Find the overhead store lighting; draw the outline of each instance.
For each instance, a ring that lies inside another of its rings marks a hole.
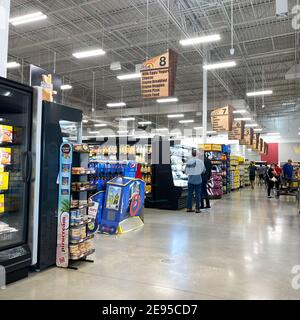
[[[66,85],[61,85],[61,90],[69,90],[73,88],[72,85],[68,84],[64,84]]]
[[[208,135],[217,134],[217,131],[207,131],[207,133]]]
[[[81,121],[84,123],[88,123],[90,121],[85,119]]]
[[[89,134],[99,134],[99,131],[89,131]]]
[[[129,117],[127,118],[121,118],[118,120],[123,121],[135,121],[135,118],[133,117]]]
[[[196,121],[192,120],[180,120],[179,123],[184,124],[189,123],[193,123]]]
[[[250,121],[253,119],[249,117],[243,117],[241,118],[234,118],[234,121]]]
[[[234,110],[233,113],[236,114],[244,114],[248,112],[246,109],[240,109],[238,110]]]
[[[194,130],[203,130],[203,127],[194,127]]]
[[[204,43],[208,43],[217,41],[221,40],[221,36],[218,34],[214,34],[212,35],[204,36],[192,38],[184,39],[185,40],[180,40],[179,43],[183,46],[195,45]]]
[[[254,131],[257,132],[262,132],[264,130],[260,128],[255,128]]]
[[[202,67],[206,70],[211,70],[222,69],[227,68],[234,67],[238,64],[234,61],[226,61],[228,62],[223,62],[211,64],[207,64]]]
[[[91,57],[103,55],[105,55],[106,52],[102,49],[93,49],[95,50],[90,50],[78,52],[73,53],[73,56],[78,59],[86,58]]]
[[[95,124],[94,123],[94,127],[107,127],[107,124],[99,123]]]
[[[137,123],[140,125],[149,125],[153,123],[150,121],[142,121]]]
[[[47,19],[47,16],[41,12],[35,12],[35,13],[24,15],[18,17],[12,18],[9,21],[10,23],[15,26],[29,23],[38,21]]]
[[[159,131],[167,131],[170,129],[166,128],[157,128],[154,130]]]
[[[184,116],[184,114],[171,114],[166,117],[170,118],[183,118]]]
[[[118,79],[121,80],[127,80],[140,79],[141,77],[141,73],[133,73],[131,74],[126,74],[117,76]]]
[[[247,124],[244,126],[250,128],[253,127],[258,127],[259,125],[255,123],[253,124]]]
[[[126,107],[126,103],[124,102],[118,102],[116,103],[107,103],[107,104],[106,106],[111,108],[118,107]]]
[[[157,103],[168,103],[177,102],[180,100],[177,98],[164,98],[162,99],[157,99]]]
[[[259,91],[249,92],[247,93],[247,97],[262,96],[268,95],[272,95],[273,93],[273,91],[271,90],[261,90],[263,91]]]
[[[266,136],[280,136],[280,133],[278,132],[271,132],[266,134],[268,135]]]
[[[7,65],[7,69],[19,68],[20,67],[20,63],[19,63],[15,61],[11,61],[13,62],[8,62]]]
[[[126,134],[130,131],[126,130],[121,130],[117,131],[119,134]]]

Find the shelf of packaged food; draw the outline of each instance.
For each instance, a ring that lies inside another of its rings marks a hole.
[[[71,255],[70,255],[69,259],[74,261],[79,260],[88,256],[94,253],[95,253],[95,249],[93,249],[79,256]]]
[[[97,186],[92,186],[94,187],[87,188],[76,190],[72,189],[72,193],[76,193],[85,192],[95,191],[97,188]]]
[[[94,204],[95,203],[89,203],[89,204],[78,206],[76,206],[70,207],[71,212],[73,210],[81,210],[86,209],[93,206]]]
[[[95,220],[91,218],[90,217],[87,221],[83,221],[79,223],[75,223],[74,225],[74,223],[70,224],[70,229],[74,228],[78,228],[78,227],[86,225],[92,222],[93,221]]]
[[[86,241],[94,238],[94,234],[92,234],[83,239],[77,240],[70,240],[70,244],[77,244],[82,243]]]
[[[80,176],[93,175],[97,173],[94,171],[89,171],[91,172],[79,173],[72,173],[72,176]]]

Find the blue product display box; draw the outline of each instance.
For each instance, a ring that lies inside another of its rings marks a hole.
[[[99,227],[99,230],[104,233],[114,234],[117,233],[119,224],[121,222],[129,217],[137,217],[141,215],[144,206],[145,194],[145,182],[139,179],[134,179],[127,178],[117,177],[107,183],[107,187],[106,191],[105,200],[102,216],[101,223]]]

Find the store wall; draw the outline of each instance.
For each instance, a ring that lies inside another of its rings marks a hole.
[[[300,142],[296,142],[294,143],[283,143],[279,144],[279,162],[287,162],[288,159],[292,159],[291,160],[296,162],[300,162]]]
[[[274,163],[279,163],[279,144],[277,143],[269,143],[268,151],[268,155],[262,155],[261,157],[261,161],[265,161],[269,164]]]

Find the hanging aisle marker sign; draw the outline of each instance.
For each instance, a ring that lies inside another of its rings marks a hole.
[[[165,54],[158,56],[144,62],[141,71],[142,75],[141,80],[141,86],[142,94],[145,99],[155,99],[173,96],[175,89],[175,82],[177,66],[177,53],[169,49]]]
[[[245,122],[246,121],[235,121],[233,122],[232,131],[229,131],[229,135],[228,136],[229,140],[239,140],[240,143],[244,138]]]
[[[211,114],[211,118],[213,130],[214,131],[220,132],[225,131],[232,131],[233,127],[233,112],[234,108],[231,106],[225,106],[227,107],[215,109]]]
[[[258,151],[262,154],[263,152],[264,142],[262,138],[260,138],[259,141]]]
[[[253,137],[253,142],[252,149],[258,151],[259,149],[259,145],[260,133],[255,133]]]
[[[254,132],[253,128],[245,128],[244,135],[244,140],[246,145],[248,146],[252,146],[253,144],[253,140]]]

